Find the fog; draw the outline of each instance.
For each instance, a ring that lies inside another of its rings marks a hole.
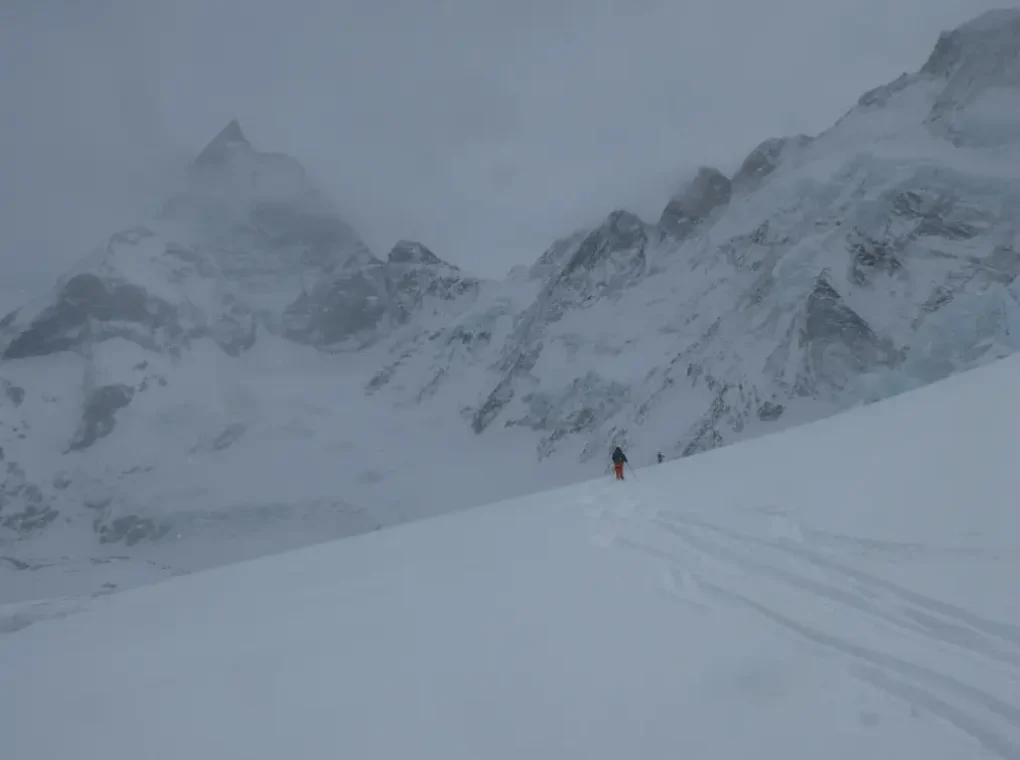
[[[290,0],[286,3],[261,0],[3,0],[0,14],[0,307],[8,307],[42,289],[77,256],[121,226],[144,220],[179,171],[229,120],[236,117],[255,146],[296,156],[332,194],[349,220],[380,256],[399,238],[418,238],[446,259],[480,274],[500,276],[513,264],[533,261],[554,238],[623,206],[654,219],[677,184],[696,166],[710,163],[731,172],[754,145],[769,136],[826,129],[866,90],[921,67],[940,33],[992,7],[1020,4],[971,0],[661,0]]]

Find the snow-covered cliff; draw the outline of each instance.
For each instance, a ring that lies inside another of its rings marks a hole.
[[[271,529],[258,550],[280,546],[280,525],[306,525],[286,540],[300,543],[515,494],[601,471],[611,445],[622,444],[636,462],[695,454],[936,380],[1016,350],[1020,309],[1020,12],[989,13],[941,37],[924,68],[868,93],[824,134],[769,139],[753,150],[733,177],[707,166],[668,200],[655,223],[618,209],[595,229],[579,231],[554,243],[531,267],[498,282],[481,281],[457,269],[417,242],[400,241],[385,259],[376,257],[290,158],[255,150],[234,121],[197,157],[187,186],[149,223],[116,234],[58,282],[52,292],[0,321],[0,467],[5,468],[0,494],[0,554],[20,563],[42,535],[102,545],[164,545],[172,539]]]

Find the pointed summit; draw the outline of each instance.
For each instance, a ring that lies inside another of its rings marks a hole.
[[[1001,9],[986,12],[950,31],[941,34],[935,49],[921,71],[926,74],[949,77],[965,69],[982,69],[971,73],[990,74],[1002,73],[1014,63],[1020,50],[1020,9]]]
[[[714,167],[701,167],[695,177],[673,197],[662,213],[659,226],[678,239],[684,239],[700,224],[706,220],[717,209],[729,203],[732,193],[732,182]]]
[[[222,164],[227,153],[235,146],[241,146],[252,147],[243,133],[237,120],[233,118],[203,150],[195,160],[195,166],[202,167]]]
[[[944,88],[936,99],[926,122],[933,133],[948,140],[958,147],[995,147],[1017,142],[1016,123],[1011,104],[1015,103],[1020,89],[1020,10],[999,10],[986,13],[952,31],[942,34],[921,74],[945,82]]]
[[[423,244],[414,241],[399,240],[387,256],[390,263],[405,264],[439,265],[445,263]]]

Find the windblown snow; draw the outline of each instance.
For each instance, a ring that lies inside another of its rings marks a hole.
[[[176,579],[98,599],[0,639],[0,755],[11,760],[132,760],[324,758],[738,758],[1020,758],[1020,608],[1014,586],[1020,567],[1020,470],[1014,461],[1020,442],[1020,358],[1013,357],[898,397],[812,424],[671,463],[631,470],[623,483],[606,478]]]

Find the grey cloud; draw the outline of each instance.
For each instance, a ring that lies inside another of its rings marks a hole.
[[[171,187],[177,168],[234,117],[257,146],[294,155],[331,191],[350,220],[380,254],[400,238],[419,238],[442,256],[474,272],[499,275],[516,263],[532,261],[552,239],[624,205],[653,219],[687,172],[704,163],[731,169],[764,137],[826,128],[865,90],[921,66],[940,32],[993,6],[1020,5],[1020,0],[840,0],[692,0],[682,3],[659,0],[290,0],[174,0],[6,0],[0,15],[0,212],[1,308],[44,286],[72,259],[117,227],[135,222]]]

